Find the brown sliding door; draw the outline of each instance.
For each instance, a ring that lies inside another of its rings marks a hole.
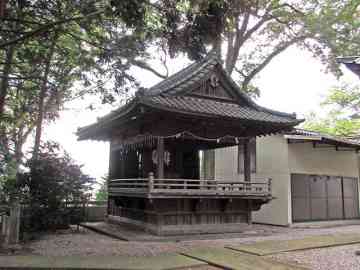
[[[343,177],[343,190],[344,198],[343,196],[344,204],[344,217],[348,219],[355,218],[359,217],[359,213],[358,192],[358,188],[357,179],[347,177]]]
[[[359,218],[358,191],[357,178],[344,177],[340,177],[320,175],[292,174],[291,179],[292,209],[292,217],[294,222],[299,221],[306,221],[329,220]]]
[[[343,207],[343,201],[342,182],[342,178],[340,177],[333,177],[333,176],[328,178],[326,184],[327,182],[327,218],[330,219],[342,219],[344,218]]]

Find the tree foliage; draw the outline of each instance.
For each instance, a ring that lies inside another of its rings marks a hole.
[[[36,160],[30,159],[27,163],[27,167],[32,169],[22,175],[20,186],[24,193],[23,201],[27,207],[28,217],[24,229],[28,231],[33,231],[53,229],[66,226],[75,219],[81,219],[81,208],[82,204],[91,190],[94,180],[87,175],[83,174],[81,170],[81,166],[77,165],[66,152],[62,153],[58,144],[49,142],[40,148],[39,154]]]
[[[109,62],[114,58],[107,54],[106,43],[111,34],[122,29],[119,21],[109,22],[107,16],[97,11],[102,8],[94,2],[76,1],[21,1],[9,0],[3,13],[2,22],[0,26],[0,43],[4,45],[0,51],[0,144],[6,155],[19,166],[23,163],[23,146],[29,136],[36,130],[34,154],[38,152],[41,139],[41,131],[46,122],[55,120],[66,102],[90,94],[95,94],[99,95],[103,103],[114,101],[115,97],[123,98],[125,94],[124,86],[131,85],[134,80],[130,75],[125,74],[130,65],[115,64]],[[106,83],[116,76],[116,82],[113,88],[105,87]]]
[[[311,52],[325,64],[334,73],[339,74],[338,65],[335,60],[336,55],[359,53],[360,24],[359,11],[360,2],[356,0],[316,1],[309,0],[295,1],[281,1],[277,0],[267,1],[203,0],[191,1],[185,0],[179,1],[163,0],[161,1],[111,1],[117,13],[128,27],[134,30],[132,36],[141,36],[146,42],[155,41],[155,46],[165,49],[170,57],[176,57],[180,53],[184,53],[191,59],[196,60],[204,56],[210,49],[214,49],[222,56],[226,70],[238,80],[244,91],[253,92],[257,90],[253,82],[257,75],[278,55],[291,46],[295,44]]]
[[[108,197],[107,185],[108,177],[109,176],[105,176],[101,178],[103,179],[102,180],[99,184],[100,188],[97,191],[95,195],[96,202],[97,201],[107,201]]]
[[[307,118],[304,127],[308,129],[326,133],[341,136],[346,136],[350,137],[359,135],[360,129],[360,120],[359,116],[360,110],[360,87],[343,84],[339,86],[331,89],[325,99],[321,104],[321,107],[328,112],[324,117],[317,117],[315,113],[310,113]]]

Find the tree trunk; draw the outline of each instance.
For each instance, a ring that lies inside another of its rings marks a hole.
[[[2,73],[2,78],[0,86],[0,120],[3,116],[3,114],[5,110],[5,102],[8,91],[9,83],[9,75],[11,72],[13,56],[14,56],[15,48],[14,46],[10,46],[6,52],[6,56],[3,74]]]
[[[8,0],[4,0],[0,1],[0,18],[3,17],[4,17],[5,13],[6,7]]]
[[[221,47],[222,43],[221,34],[218,34],[215,38],[213,44],[213,51],[219,56],[217,57],[221,57]]]
[[[33,159],[37,159],[40,146],[41,139],[42,133],[42,129],[44,114],[45,100],[47,92],[47,88],[48,76],[50,72],[50,70],[52,59],[54,52],[57,39],[57,34],[53,39],[49,52],[48,56],[46,60],[46,64],[42,82],[40,90],[39,100],[38,107],[38,114],[36,122],[35,140],[33,152]]]

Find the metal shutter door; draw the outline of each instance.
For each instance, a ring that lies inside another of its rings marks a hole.
[[[306,221],[333,220],[359,218],[358,179],[349,177],[323,176],[318,175],[292,174],[291,177],[292,213],[292,218],[293,222]]]
[[[326,220],[327,218],[327,200],[326,183],[327,177],[321,176],[317,176],[311,175],[309,179],[310,187],[310,202],[311,216],[311,220]]]
[[[311,220],[310,202],[309,197],[309,183],[307,175],[299,174],[291,174],[291,183],[292,205],[292,217],[293,221],[306,221]]]
[[[342,190],[342,178],[340,177],[336,177],[332,176],[327,178],[327,199],[328,205],[327,209],[328,213],[328,219],[343,219],[343,211]]]
[[[358,192],[358,182],[357,178],[344,177],[343,180],[344,200],[344,216],[346,219],[357,218],[359,217],[359,213]]]

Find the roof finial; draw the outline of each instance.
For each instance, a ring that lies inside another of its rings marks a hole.
[[[206,59],[207,58],[213,58],[217,60],[221,65],[223,65],[223,61],[221,56],[221,52],[214,47],[214,48],[211,49],[207,55]]]

